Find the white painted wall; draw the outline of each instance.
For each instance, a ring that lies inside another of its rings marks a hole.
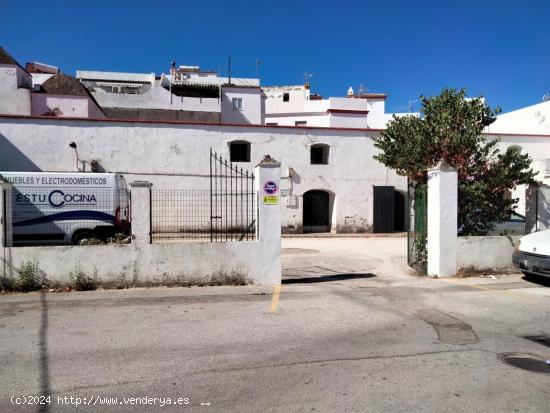
[[[504,133],[527,134],[550,134],[550,101],[545,101],[540,103],[499,115],[494,123],[487,127],[485,131],[492,133]]]
[[[525,135],[514,135],[498,134],[494,133],[486,136],[501,140],[498,146],[501,151],[505,151],[512,146],[518,146],[522,149],[522,153],[528,154],[534,162],[533,162],[532,166],[535,171],[539,173],[536,179],[546,184],[550,184],[550,133],[546,135],[531,136]]]
[[[17,65],[0,65],[0,114],[31,115],[31,99],[30,99],[32,84],[31,76],[25,72]]]
[[[265,103],[265,123],[275,123],[286,126],[294,126],[296,121],[307,121],[307,126],[354,128],[370,128],[377,129],[385,127],[386,122],[385,107],[385,98],[371,98],[367,99],[359,98],[335,97],[319,100],[310,100],[310,90],[305,86],[279,86],[277,87],[262,87]],[[346,110],[350,113],[330,113],[331,109],[339,111]],[[289,93],[289,101],[285,102],[283,98],[284,93]],[[368,110],[368,114],[356,112],[364,112]]]
[[[221,109],[219,98],[205,98],[183,97],[173,96],[170,104],[170,92],[162,87],[158,86],[144,87],[146,91],[142,94],[129,94],[109,93],[97,87],[92,94],[99,104],[103,107],[134,108],[177,110],[213,112],[219,113]]]
[[[330,127],[330,116],[328,116],[326,112],[322,113],[300,114],[287,115],[289,116],[283,114],[271,115],[266,114],[264,118],[265,118],[265,124],[270,123],[275,123],[280,126],[295,126],[296,122],[306,122],[306,126]]]
[[[34,116],[41,116],[55,108],[59,109],[63,117],[80,117],[105,118],[105,116],[91,99],[87,96],[73,96],[57,95],[42,93],[32,93],[32,111]]]
[[[260,88],[222,87],[221,116],[222,123],[252,124],[261,125],[263,120],[262,107],[262,96]],[[237,110],[233,109],[232,102],[233,98],[242,98],[242,110]]]
[[[521,237],[517,236],[468,236],[464,237],[458,237],[456,253],[457,264],[458,270],[491,271],[514,271],[512,260],[512,256],[515,243]]]
[[[264,261],[263,248],[260,242],[243,242],[224,243],[193,243],[149,244],[139,247],[132,245],[70,246],[32,247],[19,247],[3,248],[4,253],[0,259],[5,274],[13,275],[23,262],[35,261],[50,280],[65,284],[69,283],[69,273],[79,267],[89,276],[96,274],[101,283],[121,283],[125,281],[136,285],[152,283],[156,284],[204,279],[216,274],[230,274],[234,272],[244,275],[256,284],[276,284],[281,283],[264,275],[269,274],[269,265]]]
[[[372,225],[372,203],[373,185],[392,185],[406,193],[406,179],[386,168],[372,157],[377,151],[370,138],[377,132],[306,128],[277,128],[246,126],[202,125],[159,123],[49,119],[19,119],[0,117],[0,170],[39,171],[75,171],[75,153],[68,146],[71,141],[77,142],[80,159],[87,162],[95,158],[106,170],[125,173],[127,180],[148,180],[154,183],[153,188],[183,188],[188,187],[207,188],[209,172],[209,147],[229,158],[229,141],[244,140],[251,142],[251,162],[241,166],[251,172],[255,164],[267,154],[282,162],[282,174],[281,187],[285,195],[281,199],[282,226],[300,232],[302,227],[303,195],[308,190],[324,190],[334,194],[332,231],[367,231]],[[310,165],[310,146],[315,143],[324,143],[330,146],[330,165]],[[295,171],[294,178],[288,179],[288,167]]]

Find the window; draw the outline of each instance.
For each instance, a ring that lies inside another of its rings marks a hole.
[[[274,122],[270,122],[266,123],[266,126],[278,126],[278,123]]]
[[[328,164],[329,156],[329,146],[325,144],[315,144],[311,146],[310,155],[311,153],[311,164]]]
[[[229,143],[230,155],[230,162],[250,162],[250,150],[251,146],[249,142],[245,141],[234,141]]]
[[[305,126],[307,125],[307,121],[295,121],[295,126]]]
[[[242,110],[242,98],[232,98],[232,106],[234,110]]]
[[[290,100],[290,98],[289,93],[283,93],[283,102],[289,102]]]

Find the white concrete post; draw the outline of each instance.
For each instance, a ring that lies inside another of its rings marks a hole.
[[[256,187],[259,196],[258,203],[258,217],[259,221],[258,230],[258,239],[262,246],[262,261],[265,268],[264,274],[265,279],[255,281],[259,284],[281,284],[282,269],[281,264],[281,221],[280,198],[280,163],[266,155],[262,161],[256,166],[255,177],[256,175]]]
[[[429,276],[436,277],[455,276],[457,267],[457,230],[458,196],[458,171],[442,161],[438,166],[428,171],[428,182],[427,245],[428,258],[427,271]]]
[[[132,244],[136,245],[151,244],[151,189],[152,183],[145,181],[134,181],[129,184],[131,188],[131,222]]]

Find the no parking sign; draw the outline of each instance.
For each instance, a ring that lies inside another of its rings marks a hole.
[[[266,205],[278,205],[278,190],[279,190],[277,182],[274,180],[266,180],[262,186],[263,190],[263,203]]]

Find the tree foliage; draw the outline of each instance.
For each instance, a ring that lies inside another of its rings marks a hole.
[[[535,175],[530,168],[531,160],[528,156],[512,148],[501,154],[498,147],[499,139],[487,138],[481,134],[484,128],[494,122],[500,109],[493,110],[485,104],[482,98],[466,99],[466,89],[444,89],[439,96],[431,97],[420,96],[422,107],[420,117],[413,116],[393,117],[386,130],[374,139],[376,147],[382,151],[375,158],[401,175],[407,176],[413,185],[425,183],[427,179],[426,170],[435,166],[442,160],[458,169],[459,186],[458,191],[458,225],[459,235],[484,235],[494,228],[497,223],[503,221],[511,216],[518,201],[506,195],[518,185],[532,183]]]

